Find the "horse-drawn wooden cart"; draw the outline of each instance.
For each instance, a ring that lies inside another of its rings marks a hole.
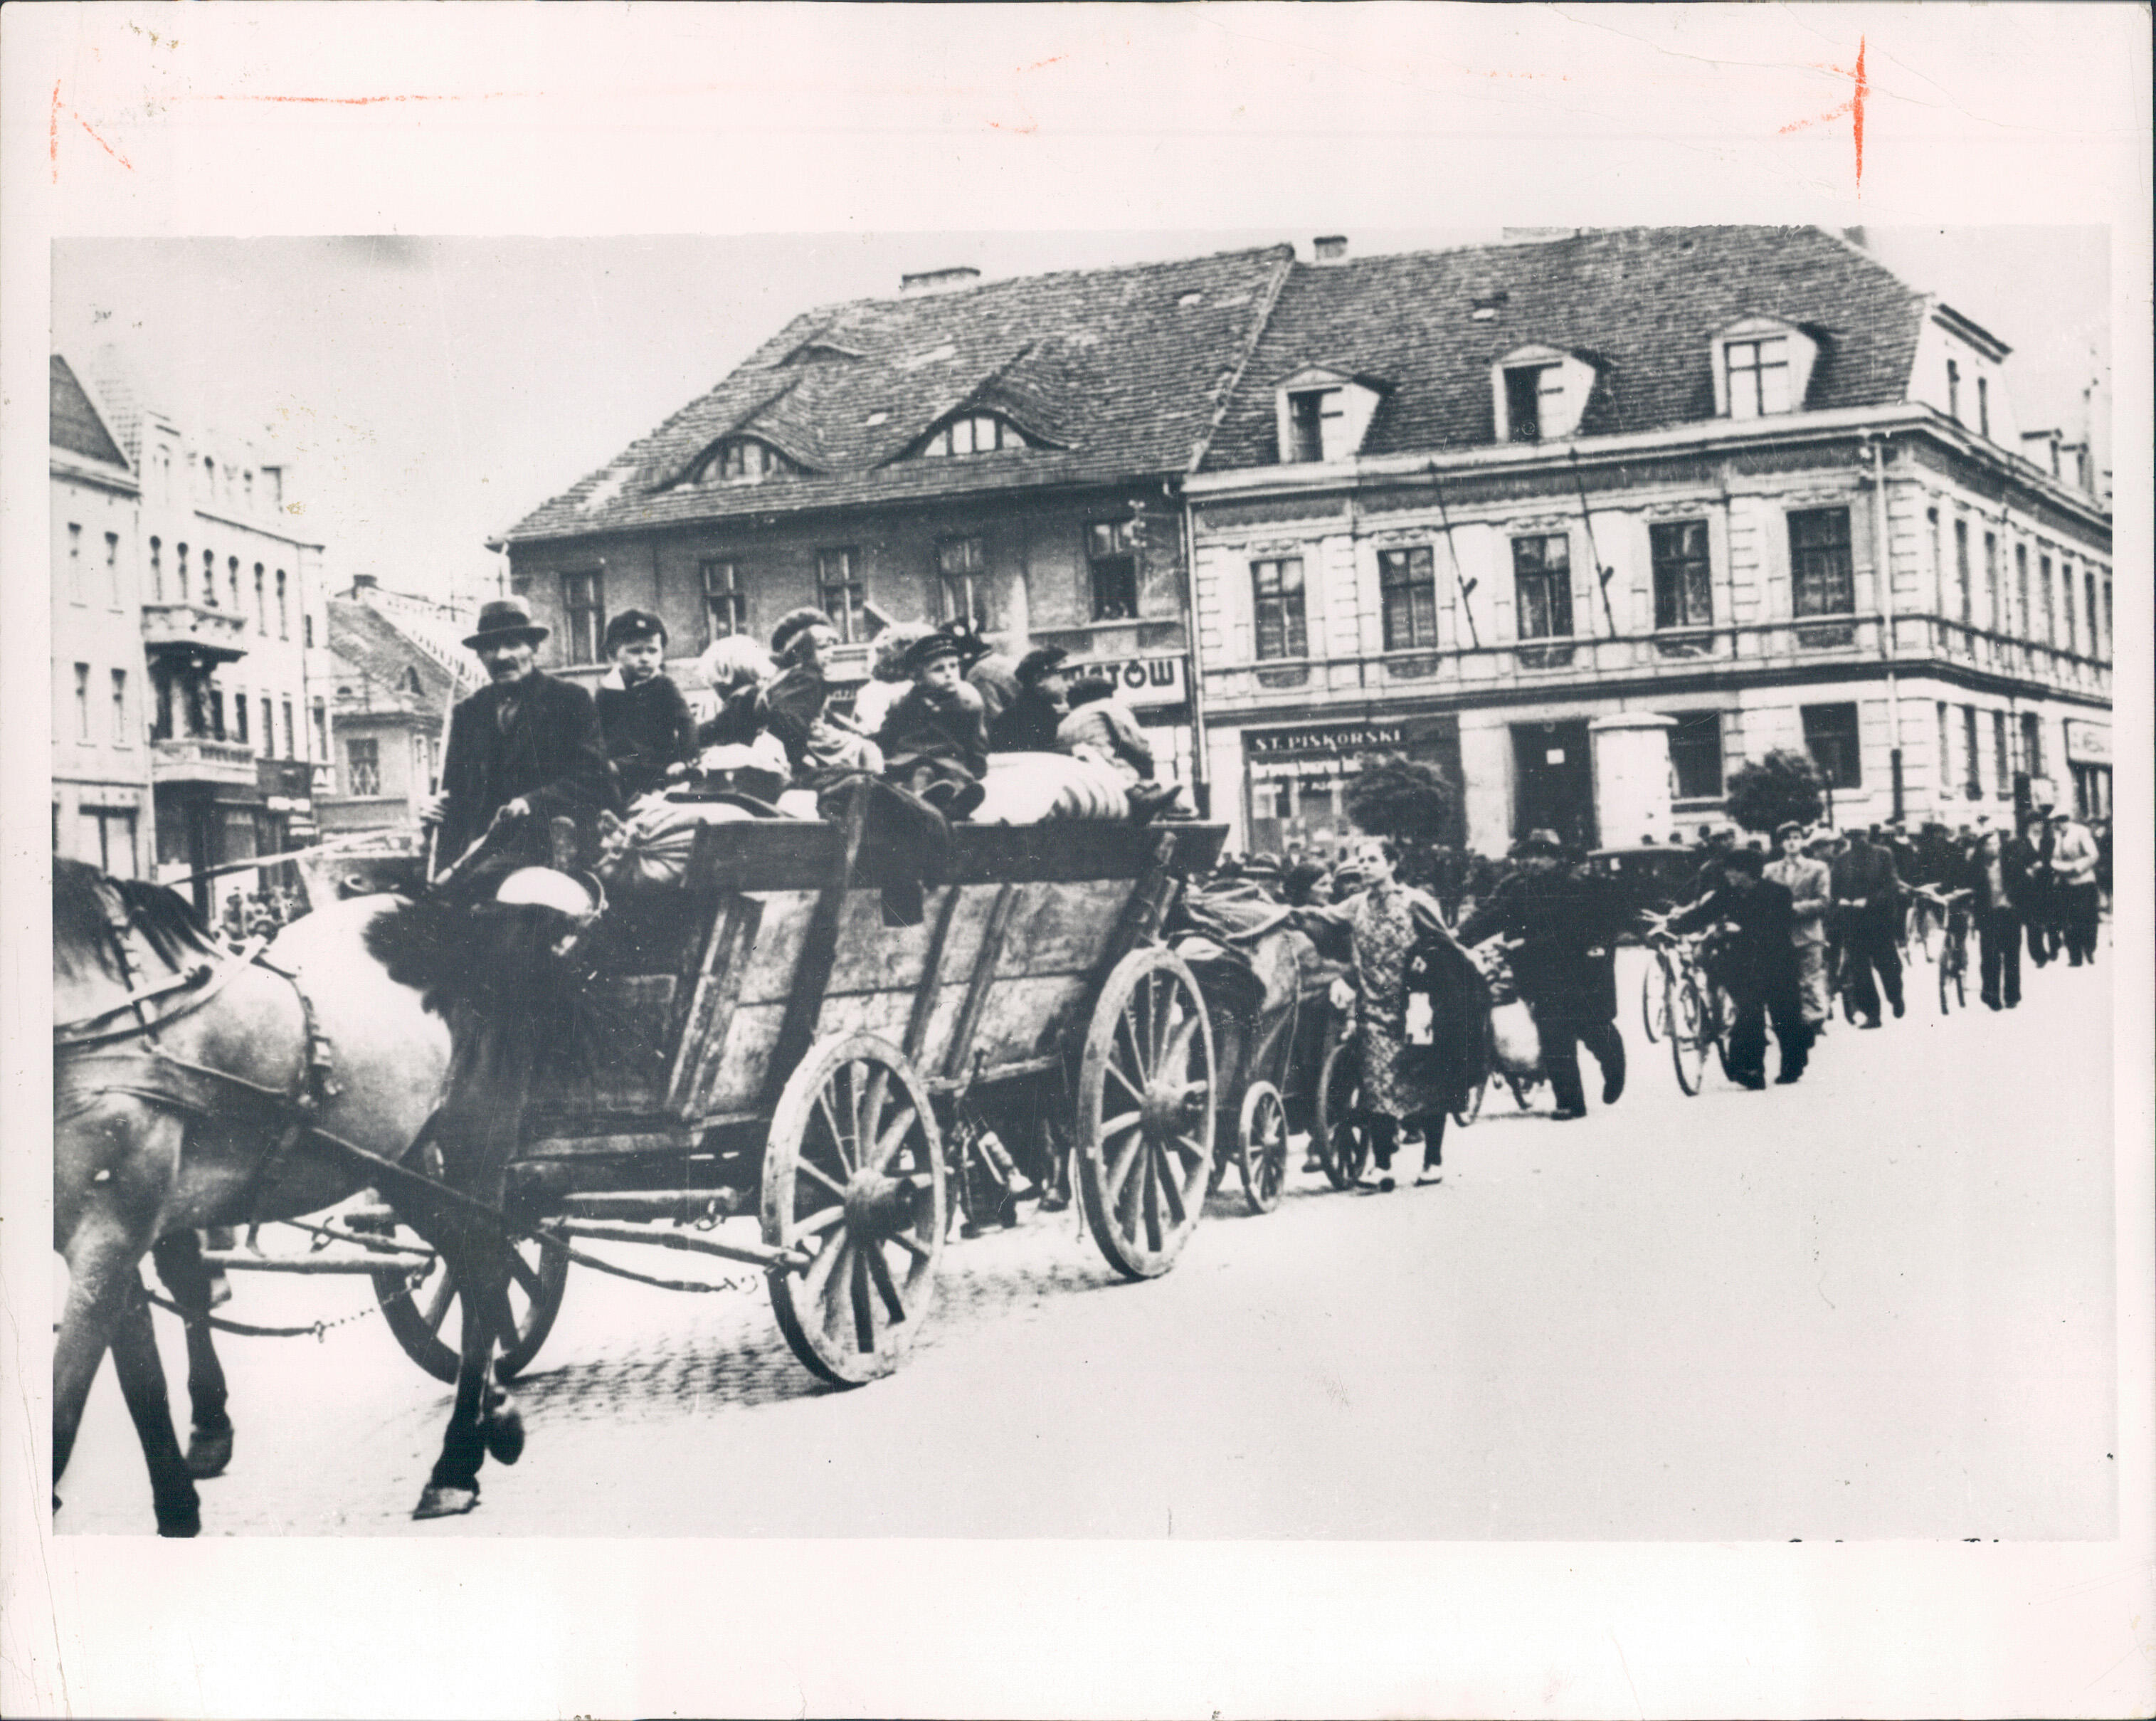
[[[514,1303],[520,1331],[498,1365],[510,1374],[531,1361],[559,1306],[576,1243],[653,1243],[763,1269],[779,1325],[800,1360],[827,1381],[859,1384],[891,1371],[928,1318],[947,1223],[951,1163],[988,1135],[1044,1183],[1072,1150],[1090,1231],[1109,1262],[1134,1278],[1166,1272],[1199,1221],[1213,1155],[1217,1096],[1213,1030],[1192,972],[1160,939],[1161,921],[1183,877],[1212,865],[1224,834],[1218,825],[1070,824],[952,828],[946,882],[925,889],[914,924],[890,925],[885,891],[907,860],[853,823],[757,821],[705,826],[680,883],[618,890],[588,943],[593,1009],[612,1029],[604,1059],[558,1058],[542,1071],[531,1097],[505,1210],[527,1234]],[[431,1372],[453,1379],[456,1352],[440,1335],[457,1291],[439,1264],[422,1272],[400,1258],[376,1274],[377,1292],[400,1343]]]

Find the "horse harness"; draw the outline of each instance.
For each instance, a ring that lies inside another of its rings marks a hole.
[[[80,1097],[56,1111],[56,1123],[81,1115],[105,1094],[121,1093],[207,1120],[232,1117],[235,1099],[244,1112],[254,1111],[275,1133],[273,1145],[249,1183],[248,1205],[275,1179],[302,1138],[373,1164],[379,1158],[322,1129],[315,1120],[323,1101],[337,1094],[331,1046],[319,1028],[313,1004],[296,973],[269,960],[259,936],[228,959],[205,958],[164,979],[136,982],[151,966],[140,947],[140,934],[117,893],[102,890],[108,947],[128,992],[114,1004],[54,1028],[54,1052],[65,1074],[64,1086]],[[300,1006],[305,1049],[300,1067],[288,1087],[273,1087],[175,1055],[162,1044],[159,1031],[207,1006],[249,965],[284,979]],[[149,1004],[184,993],[190,995],[152,1015]],[[113,1021],[131,1013],[132,1021]]]

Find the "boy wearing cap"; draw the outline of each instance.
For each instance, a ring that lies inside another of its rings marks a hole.
[[[668,635],[662,620],[651,612],[631,609],[612,617],[604,633],[603,650],[613,664],[593,696],[608,752],[619,776],[624,799],[633,799],[685,773],[696,752],[696,725],[682,693],[662,668]]]
[[[963,678],[959,647],[948,634],[937,633],[919,640],[907,653],[906,663],[915,684],[891,706],[877,738],[884,753],[886,778],[928,801],[949,819],[964,819],[981,804],[985,794],[981,780],[988,768],[988,739],[984,704],[980,692]]]

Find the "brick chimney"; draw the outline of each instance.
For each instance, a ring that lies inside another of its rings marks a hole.
[[[1312,243],[1313,256],[1318,264],[1337,264],[1345,260],[1348,254],[1348,241],[1347,236],[1336,234],[1315,237]]]

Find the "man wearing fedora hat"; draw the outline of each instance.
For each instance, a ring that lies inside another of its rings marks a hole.
[[[489,601],[481,608],[475,632],[464,640],[487,670],[490,684],[458,703],[453,711],[439,794],[421,801],[421,823],[439,825],[439,862],[451,864],[498,823],[519,827],[502,835],[499,856],[490,853],[490,867],[548,861],[547,822],[556,815],[572,818],[587,845],[601,810],[619,810],[618,794],[593,701],[582,688],[547,676],[535,666],[536,649],[550,630],[535,623],[524,601],[514,597]]]

